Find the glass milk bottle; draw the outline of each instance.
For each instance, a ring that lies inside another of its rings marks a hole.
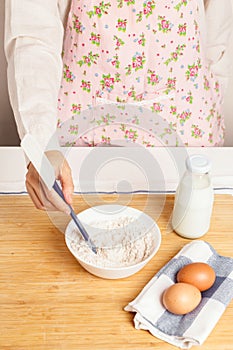
[[[214,198],[214,193],[209,172],[211,168],[210,160],[206,156],[195,154],[197,155],[192,155],[186,159],[186,171],[179,184],[176,192],[173,212],[172,217],[172,226],[174,231],[183,237],[193,239],[203,236],[209,229],[211,217]]]

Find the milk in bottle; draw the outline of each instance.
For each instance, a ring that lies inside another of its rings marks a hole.
[[[192,239],[202,237],[209,229],[213,206],[214,194],[209,173],[211,166],[210,160],[206,156],[195,154],[186,159],[186,171],[178,186],[175,197],[174,207],[172,217],[172,224],[173,230],[183,237]]]

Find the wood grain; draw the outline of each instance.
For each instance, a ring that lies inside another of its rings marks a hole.
[[[158,221],[162,234],[162,244],[158,252],[145,268],[133,276],[119,280],[107,280],[96,277],[85,271],[72,256],[66,247],[63,232],[70,219],[61,213],[46,213],[35,209],[28,196],[13,196],[0,196],[0,317],[0,350],[41,350],[118,349],[132,349],[136,350],[149,349],[169,350],[175,347],[152,336],[149,332],[135,329],[133,323],[134,314],[123,311],[124,306],[135,297],[160,268],[180,250],[190,240],[182,238],[172,232],[169,222],[173,206],[173,196],[143,195],[124,195],[74,196],[74,205],[76,213],[94,205],[112,203],[128,205],[144,211]],[[229,195],[216,195],[210,231],[202,238],[212,244],[219,254],[233,257],[233,197]],[[233,307],[231,302],[206,341],[199,349],[212,350],[232,350],[233,337],[232,333]]]

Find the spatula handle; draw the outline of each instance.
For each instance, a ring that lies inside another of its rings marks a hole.
[[[77,217],[71,205],[69,205],[66,201],[63,193],[62,190],[57,182],[58,181],[55,181],[53,187],[53,188],[65,202],[66,202],[70,209],[70,215],[74,221],[79,230],[83,237],[90,247],[95,254],[97,254],[97,252],[96,248],[90,239],[90,238],[86,230],[80,221]]]

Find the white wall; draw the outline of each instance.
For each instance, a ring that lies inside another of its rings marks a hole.
[[[149,193],[154,192],[162,193],[175,191],[180,178],[185,170],[185,160],[187,156],[196,153],[196,148],[172,147],[173,148],[163,147],[156,148],[134,147],[130,148],[124,147],[106,148],[92,147],[78,148],[62,148],[71,167],[75,188],[75,192],[88,193],[104,192],[117,193],[131,193],[132,191]],[[0,173],[0,194],[24,193],[26,191],[25,184],[26,165],[22,148],[18,147],[0,147],[1,170]],[[209,158],[212,164],[211,176],[214,189],[216,193],[222,193],[233,194],[233,162],[228,161],[233,158],[233,147],[219,147],[215,148],[209,147],[203,147],[198,149],[198,153],[205,155]],[[129,200],[130,196],[123,200]]]
[[[0,146],[11,146],[18,145],[19,141],[13,116],[9,101],[7,89],[6,68],[6,62],[4,54],[3,46],[4,32],[4,0],[0,0],[0,65],[1,69],[0,102]],[[233,73],[232,75],[226,96],[225,103],[225,111],[226,133],[226,137],[225,146],[233,147],[233,87]],[[233,58],[233,35],[232,37],[230,51]],[[233,6],[233,0],[232,1]]]

